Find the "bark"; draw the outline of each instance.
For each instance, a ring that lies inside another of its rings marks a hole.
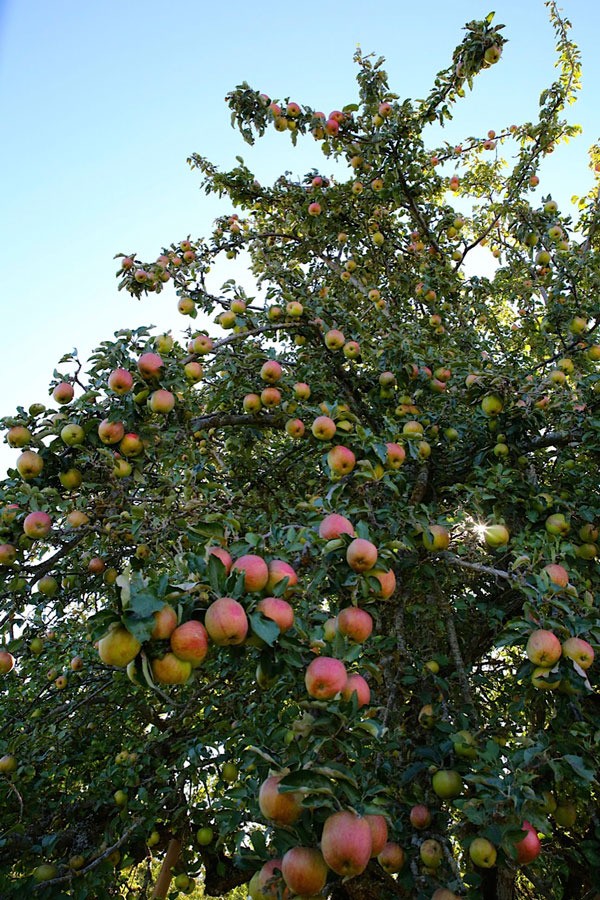
[[[482,887],[482,892],[483,900],[517,900],[515,892],[515,874],[513,870],[503,867],[494,867],[493,869],[483,870]]]
[[[392,900],[392,898],[402,898],[408,900],[409,894],[375,862],[371,862],[363,874],[343,883],[336,884],[331,894],[331,900]]]

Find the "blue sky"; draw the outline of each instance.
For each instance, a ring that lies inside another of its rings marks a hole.
[[[58,357],[75,347],[84,355],[118,328],[146,323],[179,333],[189,322],[177,313],[173,296],[166,292],[141,304],[116,290],[114,253],[136,251],[145,258],[155,258],[163,245],[187,236],[206,234],[214,217],[225,209],[198,191],[198,177],[187,168],[186,157],[195,150],[226,169],[240,153],[262,181],[270,181],[285,169],[301,174],[316,164],[327,173],[327,162],[311,139],[300,143],[296,152],[282,135],[272,133],[252,151],[230,127],[224,95],[243,79],[274,97],[289,97],[327,111],[355,100],[355,46],[386,56],[391,85],[401,96],[422,97],[428,90],[436,72],[447,64],[465,23],[494,9],[509,41],[500,64],[485,72],[461,108],[447,135],[453,140],[535,117],[539,93],[554,77],[554,40],[542,0],[431,0],[427,3],[306,0],[301,4],[215,4],[200,0],[175,5],[153,0],[52,0],[0,0],[0,88],[2,200],[0,231],[3,264],[0,303],[5,325],[0,367],[0,415],[10,414],[17,405],[48,399],[47,385]],[[541,188],[551,190],[564,207],[572,194],[585,191],[591,185],[585,150],[599,136],[600,59],[597,52],[600,6],[595,0],[567,0],[562,4],[583,57],[584,79],[580,102],[569,115],[584,126],[584,136],[546,160]],[[0,472],[15,453],[1,449]]]

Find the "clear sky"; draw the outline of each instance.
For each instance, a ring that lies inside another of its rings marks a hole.
[[[149,323],[178,334],[191,321],[178,315],[170,292],[139,303],[116,289],[114,253],[135,251],[143,258],[156,258],[162,246],[189,235],[206,235],[215,216],[227,210],[198,191],[198,176],[188,169],[185,158],[195,150],[226,169],[240,153],[262,181],[269,182],[285,169],[300,174],[317,165],[326,173],[327,162],[312,139],[299,142],[299,151],[292,151],[289,140],[273,132],[251,150],[230,127],[224,94],[243,79],[273,97],[288,97],[327,111],[355,100],[355,47],[386,56],[391,87],[404,97],[422,98],[462,37],[463,24],[494,9],[509,41],[500,63],[481,76],[448,130],[449,141],[535,117],[539,93],[554,78],[554,39],[542,0],[433,0],[426,3],[382,0],[375,4],[356,0],[305,0],[301,3],[212,3],[202,0],[176,4],[145,0],[0,0],[0,180],[1,307],[4,337],[0,357],[0,416],[48,397],[48,384],[57,359],[75,347],[85,356],[100,340],[109,339],[117,328]],[[549,189],[564,207],[572,194],[585,192],[592,181],[586,167],[586,150],[599,134],[600,56],[597,49],[600,26],[600,4],[595,0],[565,0],[562,4],[582,53],[584,77],[581,99],[570,116],[585,127],[583,136],[546,160],[541,187]],[[0,446],[0,475],[16,453]]]

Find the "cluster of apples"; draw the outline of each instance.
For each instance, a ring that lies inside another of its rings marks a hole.
[[[572,660],[583,674],[590,668],[594,660],[594,650],[588,642],[581,638],[573,636],[562,642],[552,631],[545,629],[536,629],[529,636],[526,647],[526,653],[529,660],[535,667],[531,677],[532,683],[535,687],[548,690],[555,690],[561,687],[562,677],[556,666],[561,657]]]
[[[306,898],[319,894],[325,886],[330,870],[344,878],[350,878],[362,873],[371,859],[376,858],[388,873],[399,872],[405,862],[405,852],[399,844],[388,840],[388,826],[385,817],[379,814],[357,815],[354,811],[342,810],[328,816],[324,822],[319,847],[296,846],[290,849],[282,858],[270,860],[252,876],[249,886],[251,900],[298,895]],[[271,823],[288,828],[298,821],[303,812],[302,793],[298,791],[280,791],[279,785],[283,775],[271,774],[262,784],[259,791],[259,807],[264,817]]]
[[[161,253],[154,264],[144,267],[137,262],[134,256],[122,256],[120,274],[125,276],[129,287],[136,285],[137,289],[134,293],[139,293],[141,289],[153,292],[160,292],[164,283],[168,282],[182,266],[194,264],[197,257],[196,249],[190,240],[182,240],[176,248],[173,244],[171,251]]]
[[[191,677],[193,670],[201,664],[207,655],[210,642],[218,646],[235,646],[245,643],[249,629],[249,620],[244,606],[232,597],[220,597],[212,602],[206,611],[204,623],[192,619],[179,625],[176,611],[167,603],[154,615],[154,626],[150,636],[151,640],[169,640],[169,648],[162,656],[151,659],[152,678],[163,684],[183,684]],[[245,592],[252,593],[273,590],[283,579],[287,579],[287,588],[293,588],[299,580],[292,566],[283,560],[275,559],[268,563],[259,555],[247,554],[234,561],[225,547],[208,547],[208,554],[216,556],[224,566],[227,576],[232,572],[243,572]],[[115,624],[98,643],[98,653],[105,664],[119,667],[135,665],[135,659],[142,648],[141,642],[122,624]],[[293,607],[285,600],[277,597],[263,597],[257,604],[256,609],[277,624],[282,634],[290,629],[294,621]]]

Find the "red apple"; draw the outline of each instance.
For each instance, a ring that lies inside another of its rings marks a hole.
[[[275,360],[269,360],[262,365],[260,372],[260,376],[262,380],[270,384],[274,384],[280,380],[282,376],[282,368],[279,362]]]
[[[389,468],[394,469],[399,469],[405,461],[406,453],[404,449],[400,444],[390,442],[386,444],[387,453],[386,462]]]
[[[243,606],[234,599],[227,597],[221,597],[213,602],[208,608],[205,618],[205,627],[212,641],[219,646],[238,645],[244,643],[248,630],[248,620]]]
[[[409,816],[410,822],[413,827],[417,829],[423,829],[428,827],[431,823],[431,813],[427,806],[421,804],[417,804],[411,808]]]
[[[594,651],[591,645],[586,641],[577,637],[571,637],[562,644],[562,652],[564,656],[576,662],[582,669],[586,670],[592,665],[594,658]]]
[[[339,330],[335,329],[331,329],[324,335],[324,341],[328,349],[333,350],[339,350],[344,346],[345,340],[344,334]]]
[[[310,398],[311,392],[309,385],[303,382],[295,384],[293,388],[294,394],[297,399],[302,400],[306,400]]]
[[[154,658],[151,663],[152,674],[157,681],[163,684],[173,685],[186,683],[190,676],[192,671],[192,667],[190,662],[181,660],[172,652],[166,652],[162,658]]]
[[[276,622],[281,632],[283,633],[290,629],[294,622],[294,612],[290,604],[286,601],[282,599],[273,597],[268,597],[259,601],[257,608],[264,616]]]
[[[26,535],[33,539],[42,539],[48,535],[52,526],[52,521],[49,515],[42,511],[36,511],[27,515],[23,523],[23,530]]]
[[[567,571],[563,566],[556,564],[547,564],[542,570],[548,577],[550,581],[558,587],[563,588],[567,587],[569,580],[569,575]]]
[[[357,607],[350,606],[343,609],[337,616],[337,627],[339,632],[345,636],[358,643],[362,643],[371,635],[373,628],[373,620],[370,614],[366,611]]]
[[[144,449],[144,446],[142,441],[138,435],[134,433],[126,433],[123,437],[119,444],[120,452],[126,457],[136,457],[142,454]]]
[[[359,538],[355,538],[349,545],[347,549],[346,556],[347,562],[354,571],[359,572],[365,572],[373,568],[378,559],[378,551],[375,545],[371,542],[365,539]]]
[[[370,827],[372,841],[371,858],[378,857],[382,851],[387,842],[388,832],[388,827],[386,819],[383,815],[375,814],[367,814],[363,817]]]
[[[301,419],[297,418],[290,419],[286,422],[285,429],[287,434],[294,438],[300,438],[304,436],[305,432],[305,426]]]
[[[158,378],[164,365],[162,358],[158,354],[151,352],[145,352],[139,359],[137,365],[138,370],[143,378],[147,380]]]
[[[175,628],[170,636],[170,648],[179,659],[190,663],[193,669],[200,665],[206,657],[208,650],[208,635],[205,627],[199,621],[190,620]]]
[[[370,828],[366,820],[349,811],[339,811],[329,816],[324,824],[321,840],[321,850],[326,863],[337,874],[347,878],[363,873],[371,856],[372,841]]]
[[[281,865],[281,869],[285,883],[294,894],[304,897],[310,897],[320,893],[326,883],[328,872],[328,867],[321,852],[317,848],[301,847],[294,847],[287,851],[283,857]]]
[[[341,476],[346,475],[353,471],[356,463],[356,459],[354,454],[349,448],[339,445],[330,450],[327,457],[328,464],[333,474]]]
[[[265,588],[270,591],[274,590],[275,586],[286,578],[288,579],[287,585],[285,593],[287,595],[298,582],[298,577],[292,566],[288,563],[282,560],[275,559],[268,563],[268,580]]]
[[[302,812],[301,800],[302,794],[294,792],[280,792],[278,786],[283,775],[270,775],[262,784],[259,791],[258,802],[263,816],[279,825],[292,825],[298,820]]]
[[[281,392],[276,387],[267,387],[261,392],[260,397],[261,403],[268,409],[274,408],[281,403]]]
[[[517,853],[517,863],[520,865],[526,865],[536,859],[539,855],[541,851],[541,842],[534,827],[525,819],[522,824],[522,830],[526,832],[525,836],[514,845]]]
[[[241,557],[234,562],[232,566],[232,571],[236,572],[240,571],[244,573],[244,589],[248,592],[257,592],[263,590],[267,585],[269,578],[269,571],[267,563],[260,557],[252,554],[248,554]]]
[[[394,594],[396,587],[396,577],[393,570],[386,571],[373,569],[368,572],[368,576],[371,577],[376,578],[380,585],[380,589],[377,591],[373,591],[378,598],[384,599],[388,599]]]
[[[349,520],[340,514],[333,513],[326,516],[319,525],[319,536],[327,541],[338,538],[343,534],[347,534],[351,536],[355,536],[355,531],[353,526]]]
[[[22,478],[26,481],[36,478],[42,471],[44,464],[42,457],[37,452],[30,450],[26,450],[20,454],[16,462],[16,467]]]
[[[337,428],[335,422],[329,416],[323,415],[317,417],[313,422],[311,428],[312,434],[319,440],[326,441],[332,439],[336,432]]]
[[[112,371],[108,378],[108,387],[115,393],[120,396],[121,396],[129,392],[133,386],[133,377],[129,371],[123,368],[117,368]]]
[[[403,868],[406,858],[405,852],[401,846],[394,842],[387,842],[381,851],[378,855],[378,861],[384,870],[389,874],[394,874],[399,872]]]
[[[352,674],[348,676],[345,686],[342,690],[342,698],[346,701],[351,701],[354,693],[356,693],[357,697],[358,709],[370,703],[370,689],[368,684],[364,677],[358,674]],[[378,855],[376,853],[372,855]]]
[[[5,650],[0,650],[0,675],[4,675],[8,673],[13,669],[15,662],[13,655],[9,652]]]
[[[60,382],[54,389],[52,395],[55,402],[62,405],[67,404],[73,399],[74,393],[74,388],[69,382]]]
[[[122,422],[118,421],[109,421],[108,419],[104,419],[98,426],[98,435],[103,444],[110,445],[115,444],[122,440],[124,436],[124,426]]]
[[[153,613],[153,617],[155,623],[152,631],[150,637],[155,640],[165,640],[169,638],[177,625],[178,617],[176,612],[172,606],[165,604],[161,609]]]
[[[332,699],[337,694],[342,691],[346,684],[348,676],[343,662],[331,657],[319,656],[312,660],[305,673],[305,683],[309,695],[315,699],[324,700]]]
[[[526,652],[529,659],[534,665],[549,668],[553,666],[558,660],[562,653],[562,649],[560,641],[553,632],[543,629],[537,629],[530,634],[526,647]]]
[[[172,411],[175,405],[175,397],[173,393],[165,389],[160,389],[153,392],[150,396],[148,403],[149,406],[152,411],[162,414],[167,414]]]
[[[262,404],[261,399],[259,395],[255,393],[250,393],[244,396],[242,403],[244,411],[248,413],[254,413],[258,412],[262,408]]]
[[[223,563],[227,575],[229,574],[233,563],[232,557],[225,548],[218,546],[210,546],[207,551],[207,555],[216,557]]]

